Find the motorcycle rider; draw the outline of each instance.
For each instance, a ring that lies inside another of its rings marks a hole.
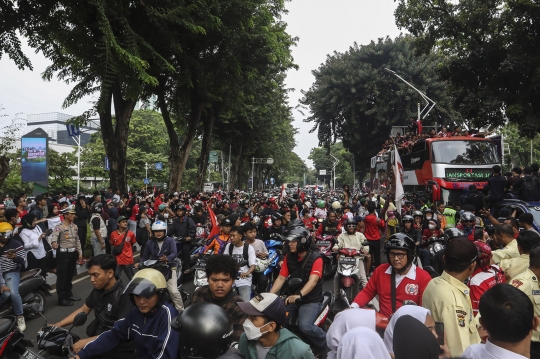
[[[198,224],[205,225],[207,221],[207,218],[205,214],[203,213],[203,209],[202,205],[198,205],[200,204],[194,206],[194,212],[191,218],[196,225]]]
[[[95,319],[91,324],[87,326],[86,332],[88,338],[80,340],[73,345],[73,350],[78,353],[85,345],[94,340],[102,333],[112,329],[116,321],[123,318],[134,308],[127,295],[122,295],[125,288],[120,278],[116,279],[115,274],[117,263],[113,255],[109,254],[103,254],[91,258],[87,263],[87,267],[91,282],[94,288],[86,299],[84,304],[68,316],[52,326],[61,327],[73,324],[75,316],[80,312],[84,312],[88,315],[93,310],[95,315]],[[102,359],[109,358],[136,358],[135,349],[132,340],[121,341],[119,346],[106,353],[102,354],[97,357]]]
[[[461,214],[460,223],[455,227],[457,228],[464,233],[464,234],[470,241],[474,242],[474,232],[476,221],[476,217],[473,213],[469,212],[463,212],[462,216]]]
[[[355,282],[354,286],[353,297],[357,295],[359,288],[360,283],[362,288],[366,286],[367,280],[363,258],[369,253],[369,246],[362,246],[366,239],[362,233],[356,232],[357,223],[354,219],[350,218],[345,223],[346,232],[339,235],[337,242],[333,247],[333,251],[336,251],[340,249],[356,249],[359,253],[359,278]],[[340,281],[339,273],[336,272],[334,279],[334,296],[337,297],[339,290],[339,279]],[[336,258],[339,264],[339,254]]]
[[[421,232],[413,227],[414,223],[414,218],[409,215],[405,215],[402,219],[403,226],[399,232],[406,234],[414,240],[417,250],[418,256],[423,266],[424,267],[430,265],[430,256],[428,250],[420,247],[422,243],[422,237]]]
[[[285,239],[289,241],[290,252],[286,254],[280,273],[271,290],[271,293],[277,294],[282,288],[290,274],[292,278],[296,277],[302,279],[303,287],[295,293],[289,293],[285,301],[288,313],[298,312],[299,325],[298,326],[300,331],[311,343],[316,348],[322,353],[323,357],[328,350],[326,343],[326,333],[320,328],[314,324],[317,317],[320,313],[323,299],[323,282],[322,278],[323,272],[323,260],[318,252],[310,250],[312,240],[308,231],[303,227],[293,227],[284,234]]]
[[[313,215],[315,218],[320,219],[327,219],[326,204],[323,200],[319,200],[317,203],[317,207],[314,212]]]
[[[89,343],[76,355],[76,359],[85,359],[94,358],[117,347],[121,342],[129,339],[133,340],[138,358],[149,358],[176,359],[178,356],[180,337],[179,333],[171,329],[171,320],[178,315],[178,311],[172,306],[164,301],[164,295],[167,288],[167,284],[162,273],[155,269],[147,268],[139,271],[127,285],[124,294],[129,296],[130,300],[137,307],[128,312],[123,320],[116,321],[112,329],[105,332]]]
[[[333,236],[339,233],[341,233],[342,229],[341,224],[337,219],[337,213],[333,210],[328,211],[326,220],[324,220],[318,228],[316,232],[316,236],[332,235]]]
[[[283,225],[283,217],[280,213],[276,212],[272,215],[272,226],[268,228],[264,229],[263,236],[264,240],[275,239],[281,240],[281,238],[285,230],[285,228]]]
[[[26,258],[26,252],[21,242],[13,239],[13,228],[8,222],[0,222],[0,307],[10,298],[15,316],[17,316],[17,326],[22,333],[26,328],[25,320],[23,314],[23,310],[22,299],[19,293],[20,274],[25,264]]]
[[[351,306],[356,308],[366,306],[377,294],[379,297],[380,313],[389,318],[398,309],[403,305],[409,304],[422,305],[422,295],[431,278],[428,272],[416,266],[413,262],[416,251],[416,246],[413,239],[406,234],[402,233],[398,233],[391,236],[386,243],[385,247],[388,263],[382,264],[376,268],[366,286],[357,296]]]
[[[173,220],[171,236],[184,238],[182,245],[182,266],[185,271],[189,271],[190,267],[190,260],[192,241],[195,237],[196,233],[196,226],[194,222],[190,217],[186,216],[187,211],[185,205],[179,205],[175,211],[177,217]]]
[[[166,235],[167,227],[166,223],[158,220],[151,227],[152,233],[152,237],[148,242],[141,257],[140,263],[135,264],[136,269],[147,260],[152,259],[167,263],[168,262],[174,262],[177,255],[176,244],[173,238]],[[166,281],[168,292],[175,307],[178,311],[182,311],[184,307],[183,301],[181,295],[178,290],[176,267],[171,265],[164,265],[157,268],[163,275]]]

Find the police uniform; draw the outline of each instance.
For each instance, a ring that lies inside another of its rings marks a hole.
[[[82,253],[81,246],[79,239],[77,226],[73,223],[69,223],[66,219],[64,221],[56,226],[55,227],[52,235],[51,242],[56,242],[58,245],[56,258],[57,260],[57,279],[56,288],[58,296],[58,302],[73,300],[80,300],[80,298],[74,297],[72,291],[72,279],[75,273],[77,260]]]
[[[492,252],[492,258],[493,262],[497,264],[501,262],[501,260],[505,259],[516,258],[520,256],[518,248],[517,240],[513,239],[509,244],[502,249],[496,250]]]
[[[507,283],[516,277],[528,269],[530,260],[529,258],[529,254],[521,254],[519,257],[501,260],[500,267],[503,271],[505,275]]]
[[[478,333],[473,313],[472,304],[470,298],[470,290],[464,283],[453,277],[445,271],[441,276],[431,280],[424,291],[422,299],[422,306],[430,310],[433,317],[436,322],[443,322],[447,336],[447,342],[451,355],[457,357],[461,356],[465,349],[471,345],[480,343],[481,339]]]
[[[525,293],[531,301],[533,303],[535,316],[540,316],[540,284],[535,274],[529,269],[516,276],[510,283],[513,286]],[[531,346],[531,358],[540,358],[540,333],[537,329],[533,331]]]

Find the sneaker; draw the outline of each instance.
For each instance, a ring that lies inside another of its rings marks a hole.
[[[17,325],[20,331],[23,332],[25,331],[26,327],[25,320],[23,316],[18,316],[17,319]]]

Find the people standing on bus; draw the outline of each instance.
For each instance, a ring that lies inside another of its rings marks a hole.
[[[519,197],[523,201],[540,201],[540,179],[532,175],[533,169],[530,167],[525,167],[523,171],[524,172],[524,176],[515,182],[513,188],[513,193]]]

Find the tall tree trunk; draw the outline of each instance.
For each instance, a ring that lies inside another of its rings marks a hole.
[[[203,126],[203,136],[201,146],[201,151],[200,156],[198,162],[198,170],[195,181],[195,191],[202,191],[204,186],[206,171],[208,166],[208,162],[209,154],[211,146],[211,140],[212,132],[215,121],[215,117],[213,107],[211,106],[207,115],[202,117]]]
[[[129,125],[132,113],[137,101],[130,99],[123,99],[120,85],[116,84],[108,95],[103,111],[99,111],[101,131],[105,149],[110,165],[110,186],[118,189],[123,193],[127,193],[127,163],[126,159],[127,153],[127,143],[129,131]],[[115,123],[113,124],[111,109],[111,103],[114,103],[115,115]]]
[[[232,148],[231,179],[230,183],[231,187],[230,189],[241,188],[239,184],[240,178],[239,174],[239,170],[242,166],[241,167],[242,162],[241,161],[243,149],[242,143],[240,143]]]
[[[160,84],[158,88],[158,105],[161,111],[162,117],[163,117],[169,139],[169,143],[170,149],[168,159],[168,163],[170,171],[169,178],[169,192],[176,192],[180,190],[180,182],[179,178],[180,174],[179,166],[180,162],[180,144],[178,135],[171,119],[170,114],[165,98],[165,85],[166,79],[160,79]]]
[[[10,158],[6,156],[1,156],[0,159],[0,187],[2,186],[10,171],[10,165],[9,167],[10,162]]]

